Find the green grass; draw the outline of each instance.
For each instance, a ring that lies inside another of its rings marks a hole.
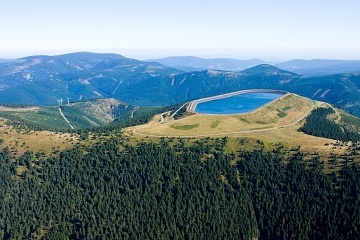
[[[241,118],[240,121],[247,123],[249,123],[249,124],[251,123],[247,120],[243,118]]]
[[[287,116],[287,115],[288,114],[283,111],[279,109],[276,109],[278,113],[277,114],[278,117],[283,118]]]
[[[290,106],[286,106],[281,109],[281,110],[285,112],[286,111],[292,109],[292,107]]]
[[[195,124],[191,125],[172,125],[169,127],[179,130],[190,130],[198,127],[200,125],[198,124]]]
[[[211,128],[215,128],[219,125],[220,121],[218,120],[214,121],[210,126]]]

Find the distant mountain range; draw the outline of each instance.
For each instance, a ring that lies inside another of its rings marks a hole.
[[[0,63],[9,62],[9,61],[13,61],[13,59],[0,59]]]
[[[166,66],[175,68],[180,69],[186,71],[213,70],[237,71],[241,71],[254,66],[267,63],[265,61],[258,59],[243,60],[239,60],[227,58],[223,58],[205,59],[197,57],[189,56],[180,56],[178,57],[169,57],[161,59],[153,59],[148,61],[161,63]]]
[[[297,59],[281,63],[274,65],[280,68],[297,73],[301,75],[311,76],[322,75],[340,74],[349,73],[360,73],[360,60],[323,60],[319,59],[311,60],[305,60]]]
[[[350,73],[360,73],[360,60],[325,60],[321,59],[307,60],[297,59],[279,63],[267,62],[259,59],[241,60],[226,58],[205,59],[196,57],[186,56],[187,57],[181,56],[177,57],[170,57],[159,59],[147,60],[154,62],[158,62],[166,66],[188,71],[211,70],[240,71],[262,64],[271,64],[282,69],[306,76],[315,76]]]
[[[37,105],[56,105],[59,98],[65,99],[68,97],[73,101],[101,98],[114,98],[134,105],[143,106],[168,105],[213,95],[245,89],[257,88],[268,89],[279,89],[293,92],[305,96],[334,104],[355,115],[360,116],[360,73],[350,73],[311,77],[307,77],[266,64],[262,64],[240,71],[225,71],[215,70],[185,71],[165,66],[161,63],[148,61],[140,61],[115,54],[108,54],[86,53],[82,52],[56,56],[32,56],[0,64],[0,103],[21,103]]]

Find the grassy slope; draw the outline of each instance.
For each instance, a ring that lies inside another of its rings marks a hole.
[[[32,152],[43,151],[47,155],[56,150],[62,150],[70,148],[74,146],[78,141],[77,135],[65,133],[58,133],[47,131],[32,131],[28,132],[16,130],[13,126],[6,125],[6,120],[0,118],[0,138],[4,141],[0,146],[2,148],[8,147],[12,152],[14,156],[20,156],[27,150],[34,151]]]

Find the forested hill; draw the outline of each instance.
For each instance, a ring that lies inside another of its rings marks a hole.
[[[360,119],[355,117],[343,114],[340,115],[340,119],[335,119],[335,121],[330,120],[331,115],[336,117],[336,110],[331,107],[321,107],[312,111],[312,113],[308,116],[307,116],[304,124],[299,130],[311,135],[339,140],[345,142],[350,142],[348,141],[356,142],[360,141]]]
[[[54,239],[317,239],[357,239],[360,225],[360,185],[358,180],[360,176],[360,169],[357,164],[345,162],[341,170],[328,175],[323,173],[323,163],[315,155],[307,155],[298,151],[287,152],[280,144],[272,152],[265,151],[263,143],[258,142],[257,150],[225,153],[228,138],[216,139],[206,138],[191,142],[185,139],[162,139],[158,142],[140,142],[135,146],[118,133],[118,137],[97,136],[104,141],[90,147],[78,147],[50,157],[28,152],[18,159],[14,159],[6,147],[0,153],[0,239],[27,239],[31,238]],[[245,139],[240,139],[236,144],[243,145]]]
[[[236,72],[209,70],[186,72],[173,68],[166,67],[160,63],[139,61],[114,54],[75,53],[57,56],[33,56],[4,63],[0,63],[0,88],[1,92],[0,103],[20,103],[38,105],[56,105],[58,99],[69,97],[73,101],[97,98],[114,98],[135,106],[148,106],[169,105],[196,99],[244,89],[262,88],[284,90],[292,92],[318,100],[334,104],[355,115],[360,116],[360,93],[359,89],[360,77],[359,73],[352,73],[310,77],[306,77],[265,64],[256,66],[241,72]]]

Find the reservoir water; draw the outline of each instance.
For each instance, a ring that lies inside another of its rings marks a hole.
[[[202,102],[200,102],[196,105],[195,112],[199,113],[208,114],[232,114],[247,113],[253,111],[258,108],[274,100],[279,98],[285,94],[280,92],[249,92],[241,94],[232,96],[224,98],[218,99]]]

